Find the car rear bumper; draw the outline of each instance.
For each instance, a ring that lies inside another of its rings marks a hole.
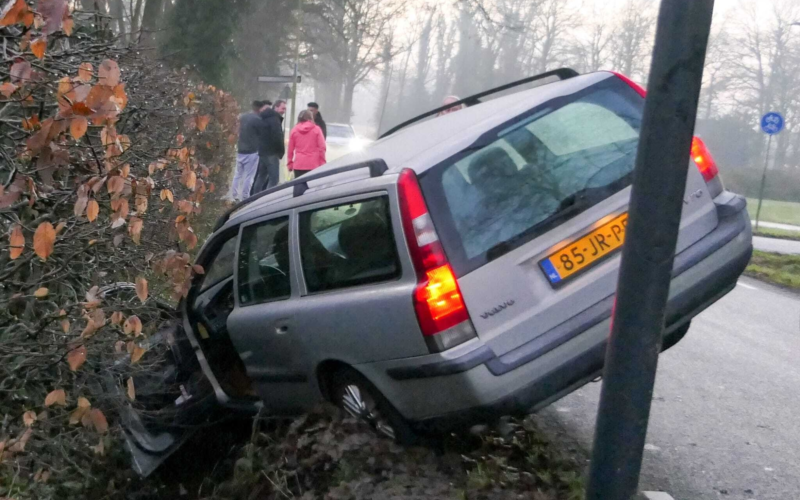
[[[598,376],[602,370],[613,299],[611,295],[574,317],[533,340],[501,356],[497,356],[477,339],[444,354],[361,365],[357,367],[378,387],[406,418],[427,425],[447,428],[489,419],[503,415],[529,413],[548,404]],[[752,253],[752,235],[744,198],[724,192],[716,200],[719,219],[718,227],[699,241],[676,256],[667,312],[667,326],[664,344],[671,345],[669,335],[680,335],[680,327],[731,290],[749,261]]]

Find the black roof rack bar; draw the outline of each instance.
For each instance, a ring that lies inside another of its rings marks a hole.
[[[370,177],[378,177],[384,174],[389,168],[383,159],[374,159],[368,161],[332,169],[316,174],[311,173],[299,178],[279,185],[256,194],[238,203],[224,213],[217,222],[214,228],[215,232],[225,225],[234,212],[250,204],[263,197],[291,188],[293,189],[293,197],[298,197],[303,195],[308,189],[308,182],[351,171],[367,168],[369,169]]]
[[[479,93],[449,104],[424,113],[402,123],[394,127],[380,136],[380,140],[410,125],[428,117],[432,116],[452,107],[464,104],[471,106],[480,103],[480,98],[510,89],[519,86],[539,80],[555,76],[559,77],[560,80],[564,80],[578,76],[578,72],[570,68],[561,68],[550,71],[516,81],[488,90]]]

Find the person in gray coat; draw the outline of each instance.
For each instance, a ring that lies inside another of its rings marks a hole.
[[[286,101],[278,99],[272,107],[265,110],[260,114],[263,125],[261,139],[259,145],[259,160],[258,171],[250,193],[251,196],[277,185],[279,181],[280,169],[280,161],[285,153],[284,133],[282,125],[284,115],[286,111]]]
[[[252,111],[240,116],[239,127],[239,138],[238,142],[236,166],[231,188],[231,196],[234,201],[241,201],[249,195],[257,172],[259,161],[259,148],[263,134],[264,123],[259,114],[268,107],[265,101],[256,101],[252,102]]]

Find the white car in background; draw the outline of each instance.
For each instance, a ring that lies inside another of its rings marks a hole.
[[[352,125],[339,123],[327,123],[327,140],[326,138],[327,149],[326,159],[330,162],[352,152],[361,150],[371,141],[358,137]]]

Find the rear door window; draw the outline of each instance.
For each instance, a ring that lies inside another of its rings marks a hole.
[[[238,271],[237,280],[240,305],[245,306],[290,298],[291,292],[289,230],[289,217],[287,216],[248,226],[243,229],[238,259]]]
[[[471,147],[422,175],[422,187],[433,218],[457,274],[462,275],[534,238],[622,189],[630,184],[638,141],[643,101],[629,86],[615,78],[609,78],[578,93],[552,100],[487,133]]]
[[[299,221],[301,259],[305,281],[309,294],[396,279],[400,274],[400,266],[390,216],[388,196],[351,203],[347,203],[301,213]]]

